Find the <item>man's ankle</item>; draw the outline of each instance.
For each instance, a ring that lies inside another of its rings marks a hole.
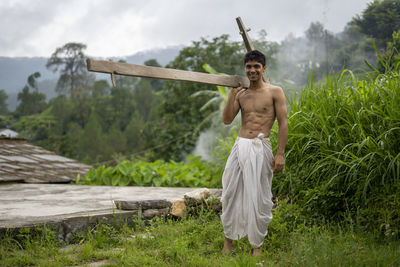
[[[261,255],[261,247],[257,247],[259,248],[253,248],[253,256],[255,256],[256,257]]]
[[[225,242],[232,244],[233,242],[233,240],[228,238],[225,238]]]

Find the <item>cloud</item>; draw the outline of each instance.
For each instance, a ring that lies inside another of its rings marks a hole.
[[[151,0],[143,1],[121,0],[79,0],[61,1],[39,0],[1,0],[0,5],[0,56],[50,56],[55,49],[68,42],[81,42],[88,45],[87,54],[104,57],[129,55],[139,51],[175,45],[186,44],[205,36],[213,37],[228,33],[235,40],[240,40],[235,18],[241,16],[245,24],[252,27],[251,36],[256,36],[257,32],[264,28],[268,32],[268,37],[275,41],[281,40],[291,32],[297,35],[302,34],[312,21],[320,21],[325,24],[327,29],[334,32],[341,31],[351,17],[362,11],[366,6],[367,0],[355,0],[351,1],[339,0],[305,0],[301,1],[285,0],[278,1],[270,0],[200,0],[177,0],[173,1]]]

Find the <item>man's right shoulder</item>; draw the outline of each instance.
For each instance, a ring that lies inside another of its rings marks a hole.
[[[274,98],[278,98],[285,97],[285,94],[282,88],[278,86],[270,84],[269,86],[269,90],[271,91]]]
[[[269,84],[268,85],[268,89],[274,91],[278,91],[282,90],[282,91],[284,90],[280,87],[275,85]]]

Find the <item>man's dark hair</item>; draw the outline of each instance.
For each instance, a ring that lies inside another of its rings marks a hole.
[[[264,54],[257,50],[254,50],[247,52],[244,58],[244,65],[249,61],[255,61],[260,63],[264,67],[266,63],[266,59]]]

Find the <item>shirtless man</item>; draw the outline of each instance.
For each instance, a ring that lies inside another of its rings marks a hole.
[[[223,120],[224,124],[230,124],[241,109],[242,126],[237,139],[226,164],[222,180],[223,185],[222,202],[223,209],[221,219],[224,227],[225,239],[223,253],[229,253],[233,244],[233,240],[248,236],[249,241],[253,248],[253,255],[258,256],[261,252],[261,246],[268,230],[268,225],[272,218],[272,199],[271,186],[273,173],[282,171],[284,164],[284,152],[288,134],[286,100],[283,90],[279,87],[263,82],[262,75],[266,70],[265,57],[261,52],[255,50],[247,53],[244,59],[245,72],[250,81],[250,87],[245,90],[241,85],[237,88],[231,88],[226,106],[223,112]],[[274,158],[268,136],[276,118],[279,126],[278,137],[278,147]]]

